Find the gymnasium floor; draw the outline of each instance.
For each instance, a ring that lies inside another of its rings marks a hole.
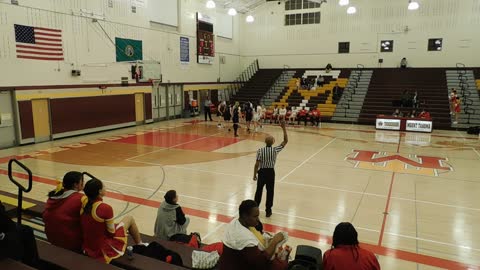
[[[382,269],[394,270],[427,269],[480,269],[480,142],[478,137],[454,131],[438,131],[428,134],[375,131],[373,127],[335,124],[323,124],[321,128],[288,128],[290,142],[278,158],[274,214],[270,219],[261,214],[261,219],[269,231],[285,230],[289,232],[291,245],[306,244],[317,246],[324,251],[329,248],[334,227],[338,222],[349,221],[356,225],[362,245],[378,254]],[[200,232],[206,243],[220,241],[226,224],[237,215],[237,207],[242,200],[253,198],[255,183],[252,179],[256,148],[262,147],[266,133],[276,136],[278,144],[282,141],[281,128],[268,126],[259,133],[250,136],[243,131],[237,140],[225,129],[216,128],[216,123],[176,120],[128,129],[124,129],[9,149],[0,151],[0,190],[15,192],[15,188],[7,181],[6,172],[8,158],[15,155],[31,169],[35,176],[33,191],[25,196],[44,201],[46,194],[68,170],[86,171],[103,180],[110,192],[106,201],[114,206],[116,215],[130,214],[135,217],[143,233],[152,234],[156,210],[167,190],[176,189],[180,197],[180,203],[191,219],[190,230]],[[265,201],[265,192],[261,209]]]

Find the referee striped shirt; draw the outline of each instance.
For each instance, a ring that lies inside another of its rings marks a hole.
[[[257,161],[260,161],[259,165],[259,169],[274,168],[276,161],[277,156],[279,152],[283,150],[284,146],[282,145],[278,145],[280,146],[272,147],[268,147],[260,148],[257,152],[257,158],[256,156]]]

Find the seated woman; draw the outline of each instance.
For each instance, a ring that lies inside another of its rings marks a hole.
[[[408,116],[411,118],[416,118],[417,117],[417,113],[415,109],[411,111]]]
[[[331,249],[325,252],[323,259],[324,270],[380,270],[380,266],[376,257],[372,252],[362,248],[359,245],[357,232],[352,224],[348,222],[341,222],[336,227],[333,236]]]
[[[402,115],[399,109],[395,109],[395,110],[392,115],[392,116],[397,117],[402,117]]]
[[[45,232],[48,240],[51,244],[80,253],[82,250],[82,234],[80,222],[80,212],[82,205],[82,198],[84,195],[79,192],[83,190],[83,176],[81,172],[72,171],[65,174],[63,178],[63,182],[59,184],[56,190],[49,192],[47,202],[43,214],[43,218],[45,225]]]
[[[423,109],[419,115],[418,117],[421,118],[426,119],[430,119],[431,117],[429,112],[425,109]]]
[[[84,188],[84,192],[87,197],[82,200],[81,223],[83,234],[83,252],[88,256],[101,261],[108,263],[124,254],[127,244],[127,230],[131,235],[136,245],[142,244],[141,236],[134,219],[130,216],[125,216],[118,225],[114,223],[114,214],[111,206],[103,202],[103,198],[106,193],[103,183],[97,179],[92,179],[87,182]]]
[[[284,234],[278,233],[271,239],[268,245],[263,241],[259,232],[255,229],[259,224],[259,211],[258,206],[254,200],[244,200],[239,207],[239,218],[231,221],[226,229],[225,237],[223,241],[224,245],[223,253],[220,258],[220,270],[286,270],[288,266],[287,260],[282,260],[277,257],[272,260],[275,254],[277,245],[281,243],[285,239]]]
[[[155,237],[165,240],[170,240],[171,237],[177,234],[187,234],[187,228],[189,224],[190,220],[183,212],[182,209],[178,203],[178,198],[177,194],[175,190],[169,190],[164,197],[165,201],[162,203],[158,209],[157,216],[154,229]]]

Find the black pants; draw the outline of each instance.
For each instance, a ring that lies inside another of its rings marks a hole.
[[[207,121],[207,114],[210,120],[210,121],[214,121],[212,119],[210,107],[208,106],[204,106],[205,121]]]
[[[275,172],[273,168],[268,168],[270,169],[259,169],[258,174],[257,187],[255,195],[255,201],[258,205],[260,207],[263,191],[263,187],[266,186],[267,193],[266,204],[266,211],[267,213],[271,213],[271,209],[273,205],[274,194]]]

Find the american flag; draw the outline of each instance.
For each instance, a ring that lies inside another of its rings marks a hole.
[[[64,57],[62,43],[62,31],[60,30],[45,28],[20,25],[14,24],[15,32],[17,58],[40,60],[63,61]]]

